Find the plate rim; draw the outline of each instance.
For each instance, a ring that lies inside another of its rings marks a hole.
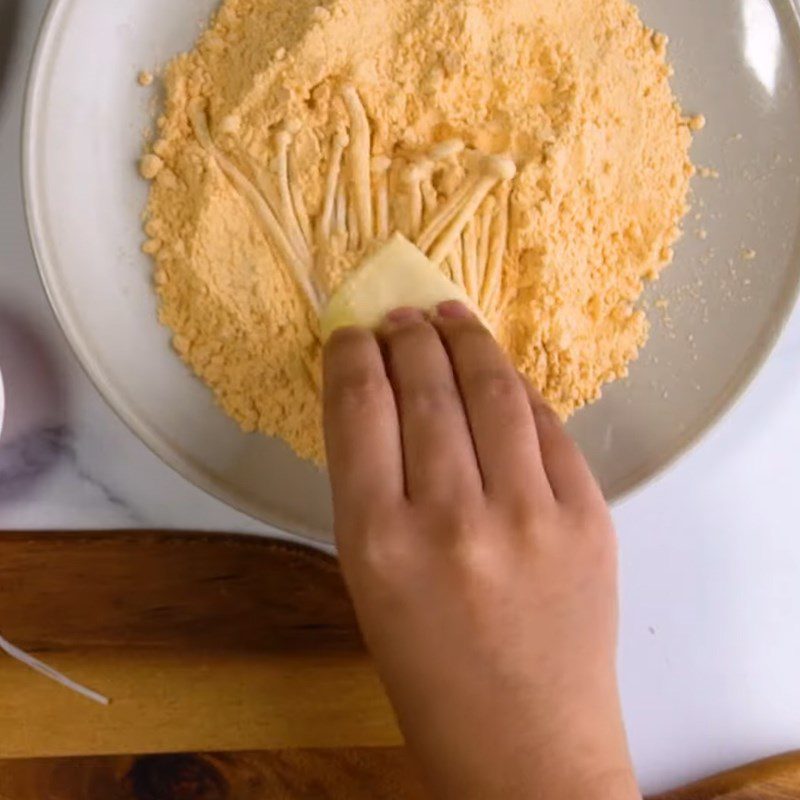
[[[39,125],[37,99],[42,90],[40,84],[44,77],[44,70],[61,14],[75,0],[51,0],[38,30],[25,82],[21,123],[21,154],[20,163],[23,207],[28,238],[33,252],[39,277],[50,307],[61,331],[83,372],[111,410],[147,448],[175,473],[205,493],[258,523],[274,529],[267,534],[279,538],[289,538],[317,547],[329,547],[332,539],[327,540],[311,527],[306,527],[279,513],[273,513],[267,518],[256,506],[216,483],[175,450],[164,443],[138,417],[103,374],[103,370],[96,365],[89,346],[60,297],[54,258],[45,242],[43,216],[36,190],[37,163],[34,152],[36,131]]]
[[[25,222],[39,277],[50,307],[68,344],[83,372],[111,410],[144,445],[175,473],[212,497],[257,522],[272,528],[271,535],[298,540],[311,546],[329,548],[333,543],[333,530],[328,540],[318,532],[278,512],[265,514],[262,508],[215,482],[168,445],[143,422],[103,374],[91,355],[91,348],[60,297],[55,259],[45,243],[43,215],[40,209],[41,201],[36,192],[37,161],[34,152],[35,134],[40,124],[37,97],[42,92],[41,83],[60,15],[74,0],[50,0],[38,31],[25,82],[21,123],[21,145],[20,174]],[[674,470],[679,463],[697,448],[744,399],[778,346],[800,297],[800,265],[796,264],[794,282],[760,341],[754,341],[750,356],[731,377],[730,388],[646,475],[635,475],[609,493],[607,501],[612,508],[641,494]],[[800,0],[789,0],[788,6],[800,36]],[[800,257],[796,246],[795,259]]]

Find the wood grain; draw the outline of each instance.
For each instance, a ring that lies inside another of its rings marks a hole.
[[[3,534],[0,538],[0,631],[15,644],[46,659],[61,671],[112,698],[111,708],[101,708],[51,683],[9,659],[0,656],[0,716],[4,729],[0,741],[0,757],[20,757],[398,745],[401,740],[387,701],[360,640],[352,610],[335,561],[316,552],[249,537],[197,534],[115,532],[92,534]]]
[[[138,758],[72,759],[48,761],[0,762],[0,798],[6,800],[173,800],[423,800],[424,794],[411,766],[401,749],[365,749],[353,750],[195,755],[163,755]]]
[[[798,800],[800,796],[800,751],[786,754],[745,766],[678,790],[661,795],[654,800]]]
[[[391,711],[362,645],[336,563],[323,555],[254,538],[201,534],[118,532],[91,534],[3,534],[0,538],[0,627],[4,635],[78,679],[114,698],[108,710],[71,694],[6,658],[0,658],[0,757],[29,757],[24,760],[0,761],[0,800],[349,800],[417,800],[423,794],[403,751]],[[800,754],[789,754],[731,772],[652,800],[800,800]],[[47,759],[30,757],[150,753],[143,757]]]
[[[411,764],[401,749],[338,750],[334,751],[294,751],[288,752],[152,756],[0,762],[0,799],[5,800],[196,800],[423,800],[425,795]],[[744,767],[649,800],[798,800],[800,796],[800,753],[793,753]]]
[[[25,647],[44,650],[74,649],[76,645],[88,647],[187,649],[191,651],[286,652],[359,652],[363,649],[353,613],[335,560],[321,553],[260,538],[217,534],[188,534],[122,531],[110,533],[0,534],[0,610],[4,635]]]

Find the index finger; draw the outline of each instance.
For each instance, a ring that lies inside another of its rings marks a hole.
[[[388,378],[379,344],[372,333],[364,329],[350,328],[335,332],[324,350],[324,423],[327,455],[336,515],[350,518],[365,506],[367,501],[380,503],[400,499],[404,494],[403,466],[400,427],[394,395]]]

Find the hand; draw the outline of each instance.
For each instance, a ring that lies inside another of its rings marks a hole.
[[[368,647],[373,654],[404,733],[436,796],[461,800],[637,798],[618,697],[615,664],[617,621],[615,536],[604,499],[583,458],[554,413],[522,379],[491,336],[462,304],[446,303],[431,321],[415,310],[403,309],[391,314],[379,336],[354,328],[335,333],[325,354],[325,420],[339,555]]]

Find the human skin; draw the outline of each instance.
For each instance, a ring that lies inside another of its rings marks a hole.
[[[409,308],[394,311],[377,334],[361,329],[345,329],[334,334],[325,351],[325,427],[340,560],[367,644],[373,655],[407,741],[434,798],[484,800],[524,798],[622,800],[640,798],[631,764],[619,701],[615,660],[618,618],[616,537],[604,498],[581,453],[547,405],[521,378],[488,331],[459,303],[446,303],[430,316]]]

